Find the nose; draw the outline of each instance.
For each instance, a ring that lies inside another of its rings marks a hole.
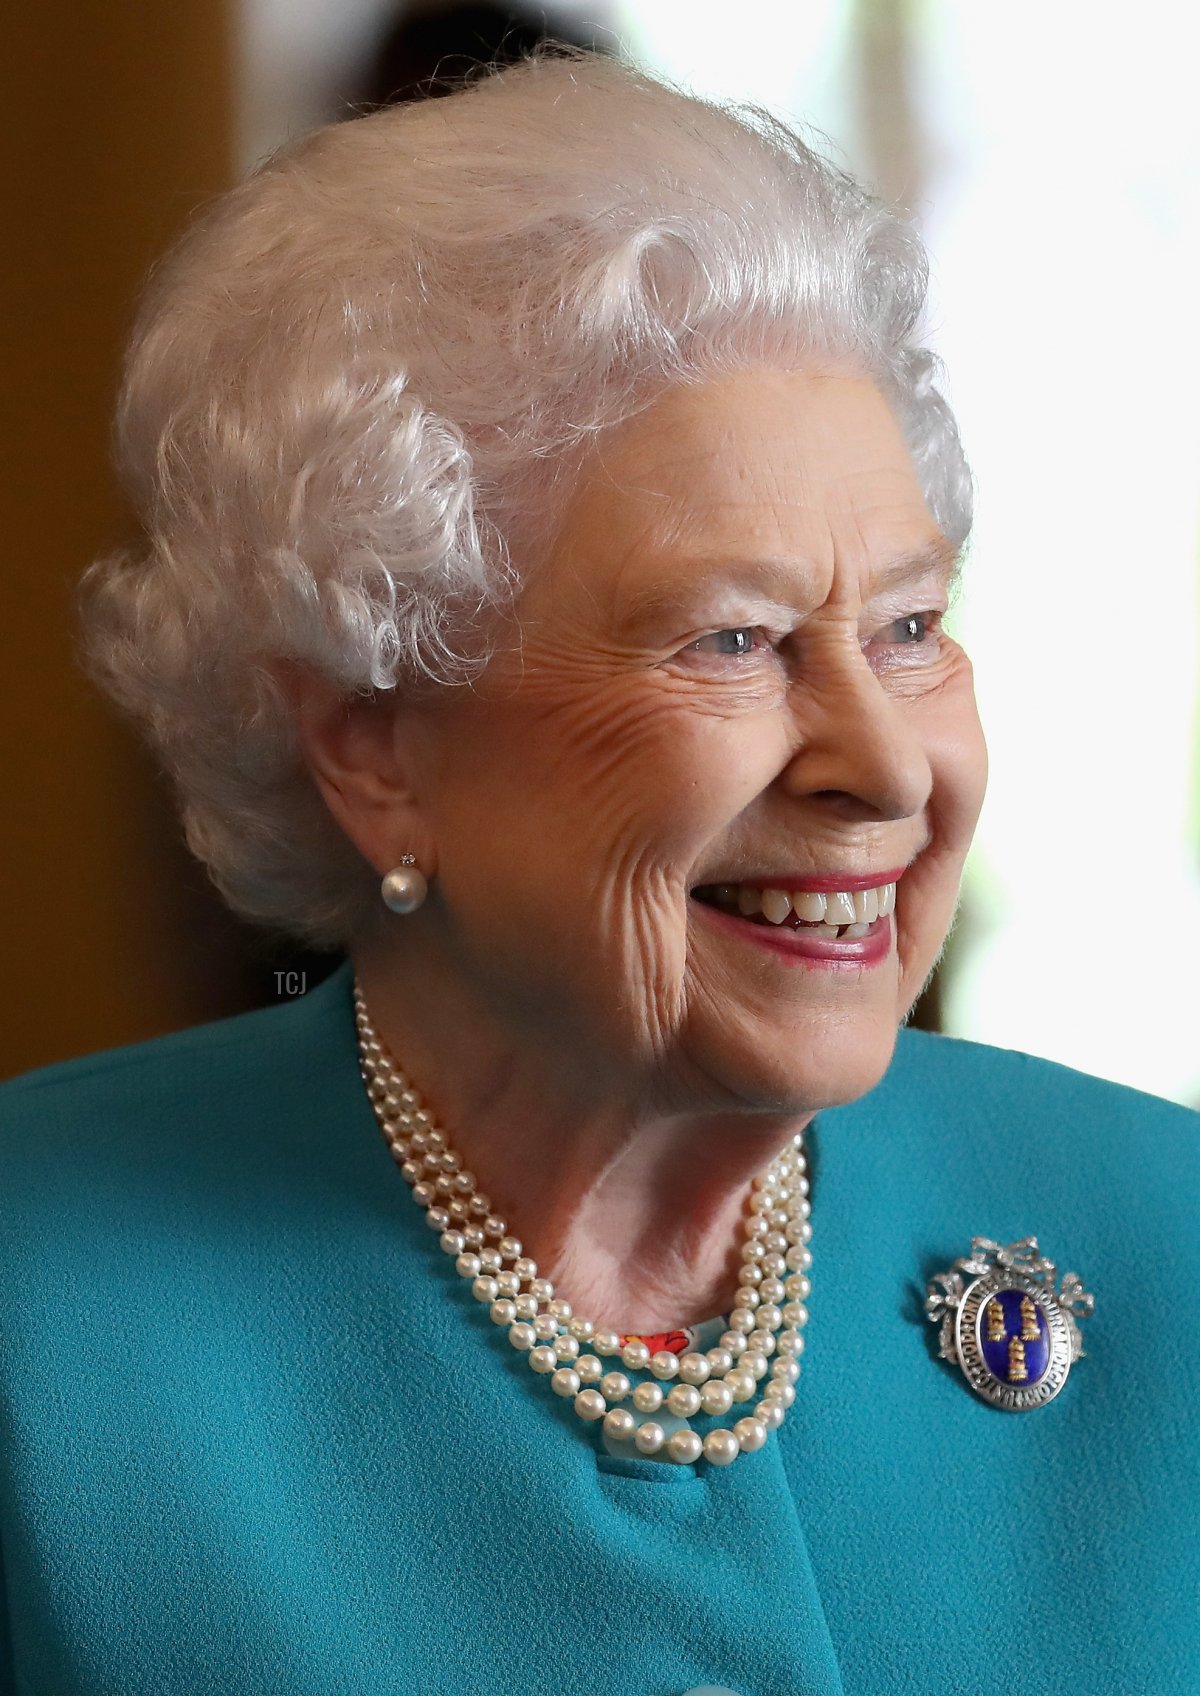
[[[781,777],[784,788],[793,795],[821,799],[849,821],[866,822],[917,817],[927,805],[932,787],[932,771],[919,731],[919,702],[892,694],[858,648],[831,670],[826,670],[818,682],[802,685],[792,704],[796,723],[796,750]]]

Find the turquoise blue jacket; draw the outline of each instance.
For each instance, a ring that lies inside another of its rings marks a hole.
[[[807,1353],[795,1408],[764,1449],[725,1470],[616,1459],[528,1369],[449,1267],[388,1156],[357,1071],[349,965],[293,1003],[30,1073],[0,1091],[0,1692],[34,1696],[669,1696],[712,1684],[746,1696],[975,1696],[995,1690],[1037,1696],[1193,1696],[1200,1691],[1199,1120],[1185,1110],[1019,1054],[906,1031],[884,1082],[860,1103],[819,1115],[813,1127],[815,1261]],[[921,1316],[924,1282],[982,1233],[1006,1242],[1028,1234],[1097,1292],[1086,1350],[1057,1401],[1026,1414],[996,1411],[971,1395]]]

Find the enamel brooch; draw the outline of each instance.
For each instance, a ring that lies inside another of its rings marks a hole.
[[[1095,1300],[1075,1273],[1065,1273],[1058,1284],[1056,1264],[1040,1254],[1035,1236],[1003,1246],[985,1237],[973,1238],[969,1255],[956,1261],[950,1270],[936,1274],[927,1287],[926,1314],[931,1323],[940,1324],[940,1357],[958,1366],[977,1395],[994,1407],[1018,1412],[1045,1405],[1060,1392],[1074,1362],[1084,1354],[1078,1322],[1092,1314]]]

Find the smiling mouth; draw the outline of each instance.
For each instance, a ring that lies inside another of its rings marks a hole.
[[[870,888],[840,891],[790,890],[747,883],[700,885],[690,892],[695,900],[757,925],[801,931],[817,940],[858,940],[869,935],[878,922],[894,912],[897,885],[893,880]]]

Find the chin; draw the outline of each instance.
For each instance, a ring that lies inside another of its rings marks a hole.
[[[866,1014],[816,1026],[798,1025],[784,1035],[777,1029],[760,1035],[760,1041],[730,1041],[730,1033],[708,1053],[702,1070],[730,1095],[755,1110],[791,1114],[810,1113],[855,1101],[875,1087],[886,1073],[894,1053],[899,1025],[898,1018]]]

